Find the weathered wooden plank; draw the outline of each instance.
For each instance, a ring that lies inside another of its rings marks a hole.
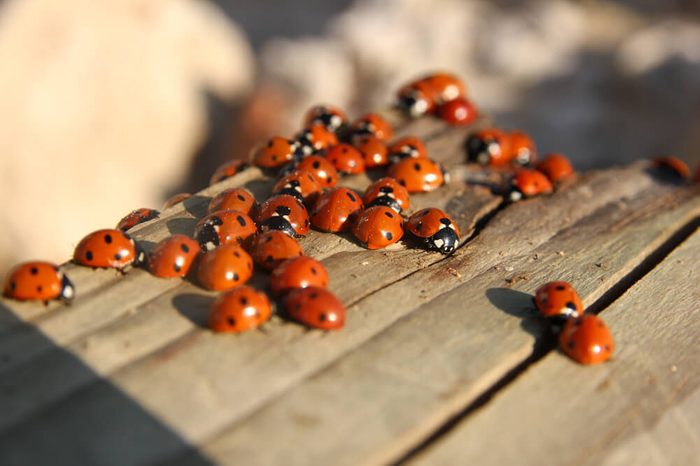
[[[700,231],[696,233],[602,313],[616,340],[616,354],[608,364],[588,368],[574,364],[559,352],[550,353],[495,397],[489,404],[461,422],[410,463],[423,465],[484,464],[632,465],[696,465],[700,456],[700,365],[697,353],[700,324],[697,313],[700,302]]]
[[[458,287],[433,299],[324,371],[310,378],[204,445],[200,451],[220,464],[238,464],[244,460],[254,464],[383,464],[398,459],[449,417],[472,401],[512,368],[530,356],[535,340],[544,333],[545,326],[529,313],[531,294],[541,283],[556,279],[568,280],[576,285],[586,302],[590,303],[615,284],[681,227],[700,214],[700,198],[695,190],[662,190],[648,192],[628,201],[607,205],[558,233],[546,243],[528,253],[510,257]],[[427,288],[443,278],[450,261],[446,261],[442,268],[431,268],[413,285]],[[453,455],[445,464],[481,464],[478,453],[467,460]],[[495,420],[489,448],[496,450],[505,437],[498,435]],[[478,445],[482,438],[478,430],[471,430],[474,445]],[[393,306],[397,296],[384,299],[383,306]],[[568,396],[575,387],[573,383],[559,398]],[[521,391],[512,403],[522,402],[525,396]],[[524,430],[529,417],[520,417]],[[367,310],[377,312],[378,305]]]

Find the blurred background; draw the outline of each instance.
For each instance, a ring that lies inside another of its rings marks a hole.
[[[139,207],[159,208],[166,197],[177,192],[202,190],[216,166],[227,159],[247,157],[251,146],[272,135],[296,133],[304,110],[318,102],[334,103],[353,114],[388,106],[398,85],[432,69],[448,70],[463,76],[476,103],[504,128],[520,128],[532,134],[541,152],[560,151],[570,156],[578,169],[604,167],[658,154],[676,154],[695,167],[700,159],[700,3],[693,0],[539,1],[437,0],[300,0],[293,2],[246,0],[7,0],[0,5],[0,169],[3,209],[0,215],[0,274],[18,260],[40,258],[63,263],[82,236],[95,229],[113,227],[122,216]]]

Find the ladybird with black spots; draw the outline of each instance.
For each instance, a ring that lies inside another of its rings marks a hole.
[[[510,202],[515,202],[525,198],[548,194],[552,193],[553,187],[548,178],[542,173],[533,169],[519,169],[512,178],[511,183],[511,189],[507,195]]]
[[[374,206],[363,211],[360,215],[353,228],[353,235],[370,250],[383,248],[398,241],[402,238],[404,233],[403,224],[403,220],[399,214],[391,208],[383,206]]]
[[[384,142],[389,141],[393,136],[393,130],[390,123],[377,113],[367,113],[353,122],[352,127],[353,134],[358,135],[372,135]]]
[[[244,188],[237,187],[224,190],[219,193],[211,199],[207,209],[210,214],[218,211],[231,210],[239,211],[247,215],[252,219],[256,217],[259,206],[255,198],[251,192]]]
[[[247,285],[243,285],[221,294],[212,304],[209,317],[209,328],[213,331],[219,333],[240,333],[252,330],[259,327],[269,320],[272,314],[272,307],[267,295]]]
[[[413,136],[407,136],[397,140],[388,146],[388,155],[390,163],[396,163],[405,158],[428,158],[428,152],[423,142],[420,138]]]
[[[535,167],[538,171],[542,172],[553,184],[558,183],[573,176],[575,172],[571,163],[566,156],[560,153],[552,153],[545,156]]]
[[[31,261],[15,265],[6,275],[3,294],[9,298],[21,301],[42,301],[46,303],[51,300],[60,300],[67,304],[71,302],[75,295],[75,287],[66,274],[55,264],[43,261]]]
[[[452,253],[456,249],[459,244],[460,236],[460,232],[456,224],[448,214],[441,210],[436,208],[426,208],[416,212],[410,216],[406,223],[406,230],[421,241],[430,249],[434,249],[444,254]]]
[[[165,200],[162,208],[163,210],[168,209],[192,197],[192,194],[188,193],[178,193]]]
[[[590,365],[602,363],[610,359],[614,351],[615,347],[613,339],[609,329],[603,320],[592,314],[584,314],[579,317],[570,319],[566,322],[559,336],[559,342],[561,350],[568,356],[578,363],[585,365]]]
[[[484,165],[489,165],[498,167],[510,164],[513,154],[510,145],[510,140],[507,134],[499,128],[487,128],[476,132],[470,135],[467,139],[465,145],[468,161]]]
[[[509,141],[508,146],[510,153],[509,159],[518,164],[525,166],[533,164],[537,158],[537,150],[533,139],[525,132],[516,130],[508,133],[507,136]]]
[[[365,160],[362,153],[354,147],[348,144],[339,144],[330,148],[326,151],[325,156],[333,165],[339,173],[351,175],[359,174],[365,172]]]
[[[198,278],[200,283],[204,288],[215,291],[220,291],[227,290],[242,285],[248,281],[252,275],[253,271],[253,261],[249,254],[238,244],[225,244],[204,254],[199,264],[198,271]]]
[[[570,283],[562,281],[555,281],[544,284],[536,290],[534,300],[535,306],[541,315],[548,318],[565,319],[576,318],[582,315],[584,311],[582,301],[577,292]]]
[[[283,262],[272,271],[270,278],[270,287],[272,292],[278,295],[281,295],[297,288],[303,288],[311,286],[325,288],[328,284],[329,279],[327,270],[322,263],[312,258],[305,256],[291,258]]]
[[[303,156],[302,146],[299,142],[278,136],[270,139],[263,145],[253,150],[252,158],[253,164],[258,167],[265,169],[277,169]]]
[[[272,231],[262,233],[255,237],[250,251],[253,258],[260,266],[269,271],[273,270],[285,260],[303,255],[303,251],[297,240],[282,231]]]
[[[244,161],[240,160],[233,160],[224,163],[217,168],[211,176],[209,184],[212,185],[234,176],[250,167],[250,164]]]
[[[305,170],[295,170],[279,179],[272,189],[273,196],[280,195],[290,195],[295,197],[299,201],[308,205],[313,203],[322,189],[322,185],[316,177],[315,173]]]
[[[389,176],[394,178],[411,193],[422,192],[430,192],[445,184],[446,180],[446,172],[440,164],[428,158],[415,159],[411,158],[406,158],[395,164],[391,165],[387,173]]]
[[[200,246],[198,242],[188,236],[180,234],[176,234],[164,239],[157,244],[148,256],[148,270],[155,276],[162,278],[173,278],[177,277],[181,278],[186,276],[200,253]]]
[[[337,132],[343,127],[347,125],[347,116],[340,108],[330,105],[317,105],[310,108],[305,115],[303,124],[306,128],[314,124],[321,124],[332,131]]]
[[[77,264],[95,268],[113,268],[125,272],[129,267],[142,264],[144,260],[144,253],[134,240],[128,234],[117,229],[102,229],[91,233],[81,240],[75,249],[73,259]]]
[[[361,154],[364,160],[366,169],[370,169],[380,167],[385,167],[390,163],[389,159],[388,150],[386,143],[373,135],[359,135],[353,139],[353,145]]]
[[[147,208],[141,208],[133,211],[128,214],[119,221],[116,228],[122,231],[127,231],[139,224],[158,218],[160,214],[158,210]]]
[[[303,204],[295,197],[290,195],[283,194],[274,196],[263,203],[260,208],[260,212],[258,216],[258,225],[261,232],[276,230],[281,231],[293,237],[300,237],[306,235],[310,228],[310,223],[307,210]]]
[[[447,123],[454,126],[464,126],[472,124],[479,116],[478,108],[468,99],[464,98],[458,98],[456,99],[445,103],[439,106],[436,113],[438,117]]]
[[[316,123],[305,128],[297,135],[296,140],[300,146],[304,155],[308,155],[320,152],[338,144],[338,139],[334,131],[322,124]]]
[[[310,214],[310,220],[313,227],[318,230],[328,232],[336,232],[347,231],[364,207],[361,199],[359,195],[350,189],[342,187],[338,187],[327,191],[320,195],[313,208]]]
[[[344,325],[346,317],[346,311],[345,307],[339,299],[331,292],[324,288],[312,286],[304,288],[298,288],[291,291],[284,299],[284,305],[286,313],[294,320],[302,324],[311,328],[323,330],[340,330]]]
[[[194,236],[203,251],[210,250],[224,244],[235,243],[242,243],[257,232],[257,227],[254,221],[242,211],[234,210],[225,210],[215,212],[204,217],[195,225]]]
[[[322,188],[326,188],[335,186],[339,179],[339,175],[333,163],[321,155],[311,155],[300,161],[296,166],[296,170],[307,171],[315,176]]]
[[[410,199],[408,190],[395,179],[390,177],[383,177],[373,183],[366,189],[362,199],[365,207],[382,206],[390,207],[398,213],[409,208],[410,204]]]

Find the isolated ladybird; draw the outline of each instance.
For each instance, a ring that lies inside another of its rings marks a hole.
[[[253,271],[253,262],[251,257],[242,247],[237,244],[225,244],[204,254],[200,261],[198,269],[198,277],[202,286],[209,290],[220,291],[230,289],[243,284],[249,280]]]
[[[454,251],[457,247],[459,243],[460,233],[457,226],[450,216],[440,209],[434,208],[426,208],[416,212],[410,216],[405,225],[406,230],[422,241],[428,248],[436,250],[444,254],[448,254]]]
[[[312,287],[294,289],[284,298],[284,306],[287,313],[292,319],[300,323],[309,327],[324,330],[336,330],[341,329],[344,325],[346,314],[346,309],[340,300],[326,288]]]
[[[407,209],[410,205],[410,198],[407,189],[399,183],[396,179],[389,177],[383,177],[373,183],[366,189],[362,199],[365,207],[380,206],[384,206],[389,207],[399,213]]]
[[[374,113],[368,113],[353,122],[352,127],[354,134],[359,135],[363,135],[367,134],[372,135],[385,142],[389,140],[393,137],[393,130],[389,122],[378,114]]]
[[[367,169],[385,166],[389,164],[388,149],[385,143],[377,137],[370,135],[363,135],[353,138],[353,145],[362,155]]]
[[[424,144],[420,138],[413,136],[407,136],[397,140],[388,146],[388,156],[391,163],[396,163],[405,158],[427,158],[428,156],[427,150]]]
[[[549,193],[553,191],[552,185],[548,178],[542,173],[533,169],[520,169],[515,174],[511,182],[511,189],[507,196],[512,203],[521,199]]]
[[[277,136],[272,138],[265,144],[255,149],[252,156],[253,164],[264,169],[270,169],[279,168],[288,163],[302,156],[301,145],[296,141]]]
[[[296,169],[310,172],[315,176],[322,188],[323,187],[332,187],[336,185],[339,179],[338,173],[333,164],[328,160],[322,156],[318,155],[312,155],[303,159],[297,164]]]
[[[350,189],[342,187],[337,187],[322,193],[319,197],[310,213],[310,220],[313,227],[319,230],[329,232],[338,232],[347,230],[351,225],[357,216],[363,209],[363,204],[360,196]]]
[[[322,188],[322,185],[313,173],[307,170],[295,170],[278,180],[272,190],[273,196],[283,194],[295,196],[299,201],[309,204],[313,203],[316,197]]]
[[[146,208],[141,208],[133,211],[121,219],[117,224],[116,228],[122,231],[127,231],[137,225],[154,219],[159,217],[160,212],[154,209]]]
[[[559,339],[560,346],[563,352],[580,364],[589,365],[601,363],[607,361],[612,355],[614,351],[614,344],[612,336],[608,328],[603,320],[592,314],[584,314],[579,317],[570,319],[566,322],[560,334]]]
[[[283,194],[269,199],[261,205],[258,217],[258,224],[261,231],[279,230],[293,236],[303,236],[309,231],[310,225],[307,211],[303,204],[297,200],[294,196]]]
[[[249,286],[243,285],[221,294],[212,304],[209,319],[209,328],[215,332],[224,333],[239,333],[255,329],[269,320],[272,314],[271,303],[265,294]]]
[[[430,159],[413,159],[409,158],[392,165],[387,172],[388,176],[395,178],[399,183],[407,189],[409,193],[433,191],[445,183],[445,173],[440,164]]]
[[[567,318],[580,316],[584,313],[584,308],[581,300],[578,294],[571,284],[563,281],[555,281],[544,284],[536,290],[534,299],[535,305],[541,315],[545,317],[562,317]]]
[[[42,261],[33,261],[19,264],[13,267],[6,275],[3,292],[6,297],[17,300],[37,300],[45,302],[56,299],[69,303],[75,297],[75,287],[64,272],[54,264]]]
[[[209,250],[224,244],[235,243],[241,243],[253,235],[257,232],[257,227],[254,221],[242,211],[232,210],[224,210],[215,212],[204,217],[196,224],[194,232],[194,237],[200,245],[203,250]]]
[[[534,163],[537,157],[537,152],[535,144],[531,137],[527,134],[521,131],[512,131],[507,134],[508,140],[508,146],[511,153],[510,159],[515,162],[521,165],[528,165]]]
[[[317,123],[309,126],[304,129],[297,135],[296,140],[299,143],[304,154],[308,155],[314,153],[322,151],[334,145],[338,144],[338,139],[334,131],[321,124]]]
[[[210,179],[210,185],[220,182],[237,174],[248,168],[250,166],[247,162],[240,160],[233,160],[224,163],[217,168],[214,172]]]
[[[297,240],[281,231],[268,231],[255,237],[251,250],[251,254],[256,263],[260,265],[268,271],[272,270],[287,259],[304,255],[302,249]]]
[[[574,170],[568,158],[562,154],[558,153],[551,153],[544,157],[544,159],[536,165],[536,169],[544,174],[553,183],[557,183],[574,175]]]
[[[272,270],[270,278],[270,287],[272,292],[279,295],[296,288],[303,288],[311,286],[320,287],[326,287],[329,281],[327,271],[321,262],[306,256],[295,257],[288,259]]]
[[[690,169],[686,163],[677,157],[673,156],[661,156],[663,157],[658,157],[653,160],[653,165],[658,168],[665,170],[674,174],[684,179],[689,179],[691,175]]]
[[[303,124],[307,127],[318,122],[333,131],[337,131],[348,122],[346,115],[342,110],[335,106],[329,105],[316,105],[308,110],[304,118]]]
[[[154,275],[161,278],[184,277],[188,274],[191,267],[200,252],[200,245],[194,240],[185,235],[179,234],[175,234],[159,242],[150,253],[148,259],[148,267],[150,272]]]
[[[256,200],[252,193],[246,189],[238,187],[223,190],[210,200],[208,207],[208,212],[211,213],[224,210],[234,210],[242,212],[252,218],[257,215],[258,205]]]
[[[192,197],[192,194],[188,193],[179,193],[167,198],[162,207],[163,210],[170,208]]]
[[[385,247],[398,241],[403,237],[403,220],[399,214],[391,208],[383,206],[374,206],[363,211],[356,222],[353,228],[353,235],[369,249],[377,249]]]
[[[479,114],[478,110],[474,104],[469,99],[463,98],[458,98],[444,103],[437,108],[437,116],[444,121],[451,125],[458,126],[468,125],[472,123],[478,118]]]
[[[488,128],[476,132],[470,135],[466,141],[466,149],[469,161],[483,165],[502,166],[509,164],[512,158],[512,152],[510,148],[510,141],[506,133],[499,129],[495,128]]]
[[[76,247],[74,253],[74,261],[79,264],[95,268],[115,268],[121,270],[133,265],[137,265],[142,263],[144,259],[144,253],[137,245],[133,239],[126,233],[116,229],[103,229],[91,233],[82,239]]]
[[[365,172],[365,160],[362,153],[354,147],[348,144],[339,144],[330,148],[326,152],[325,157],[331,162],[338,172],[345,174],[359,174]]]

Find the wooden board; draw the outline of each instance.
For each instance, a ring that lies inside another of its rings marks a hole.
[[[549,464],[604,465],[697,465],[700,456],[700,360],[697,354],[700,332],[700,320],[697,315],[700,304],[700,231],[696,233],[665,260],[601,314],[613,332],[617,348],[614,359],[603,365],[587,368],[572,363],[560,352],[552,352],[531,368],[486,406],[454,427],[450,432],[409,463],[418,465],[487,464],[541,464],[544,457]]]

